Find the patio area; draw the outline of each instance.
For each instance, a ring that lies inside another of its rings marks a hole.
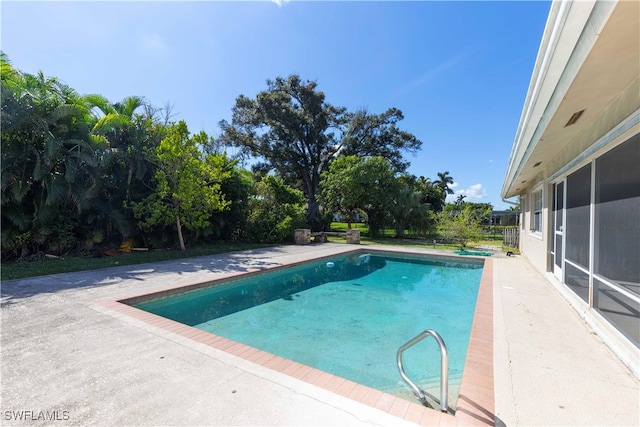
[[[390,249],[386,247],[323,243],[305,246],[289,246],[149,264],[2,282],[1,378],[2,384],[0,408],[4,425],[387,425],[433,425],[433,417],[425,416],[412,422],[401,416],[349,398],[205,344],[110,309],[102,301],[189,283],[221,278],[246,272],[361,249]],[[493,359],[496,425],[640,425],[640,390],[638,378],[605,346],[547,281],[522,257],[509,257],[499,254],[491,257],[493,273]],[[441,417],[441,424],[470,424],[469,419]],[[54,420],[37,420],[41,413],[56,416]],[[420,253],[442,254],[446,252],[426,249]]]

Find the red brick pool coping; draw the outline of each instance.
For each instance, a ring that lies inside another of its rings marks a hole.
[[[467,355],[455,415],[447,414],[365,386],[354,382],[237,342],[135,308],[119,301],[134,299],[140,295],[97,301],[101,306],[151,325],[290,376],[417,424],[427,426],[440,425],[444,426],[495,425],[494,404],[493,347],[493,259],[485,259]]]

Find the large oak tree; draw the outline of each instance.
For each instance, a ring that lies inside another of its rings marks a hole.
[[[220,125],[223,132],[221,138],[229,145],[240,147],[244,152],[263,160],[253,168],[276,171],[288,183],[302,189],[307,199],[309,225],[316,230],[322,226],[317,198],[321,173],[327,170],[332,161],[340,155],[381,156],[391,162],[399,173],[409,164],[402,161],[402,151],[416,152],[422,144],[415,136],[398,128],[396,123],[403,119],[402,112],[393,108],[380,115],[370,114],[365,111],[350,113],[343,107],[336,107],[326,102],[324,93],[317,90],[317,82],[304,80],[297,75],[292,75],[285,79],[281,77],[267,81],[267,90],[259,93],[253,99],[243,95],[238,97],[232,111],[232,122],[221,121]]]

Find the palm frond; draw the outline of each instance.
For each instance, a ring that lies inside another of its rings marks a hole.
[[[23,211],[21,207],[15,205],[7,207],[2,210],[2,216],[21,231],[28,229],[31,224],[31,220],[30,216]]]
[[[84,96],[84,100],[87,102],[88,106],[92,109],[95,107],[99,109],[103,115],[107,115],[107,114],[116,112],[113,106],[107,98],[102,95],[96,94],[89,94]]]
[[[19,77],[20,75],[19,71],[14,68],[8,58],[8,57],[4,52],[0,52],[0,73],[1,79],[3,83],[7,80],[13,80]]]
[[[119,103],[115,104],[116,109],[120,114],[129,118],[130,120],[133,116],[134,112],[145,104],[145,100],[143,97],[135,96],[130,96],[125,98]]]
[[[110,113],[99,119],[97,123],[94,125],[93,130],[94,133],[102,133],[125,126],[127,124],[131,122],[126,116],[116,113]]]
[[[19,180],[14,180],[8,186],[9,191],[13,200],[17,203],[21,203],[29,191],[30,187],[28,180],[24,179]]]
[[[76,106],[67,104],[63,104],[55,107],[50,113],[46,119],[51,123],[55,123],[59,121],[68,117],[73,117],[78,116],[82,113]]]
[[[92,144],[94,148],[103,149],[107,148],[109,146],[109,142],[105,136],[101,135],[94,134],[90,134],[88,135],[90,143]]]
[[[61,201],[65,197],[67,186],[64,177],[60,175],[55,175],[48,183],[46,187],[47,192],[47,196],[45,201],[45,205],[50,206],[55,204]]]

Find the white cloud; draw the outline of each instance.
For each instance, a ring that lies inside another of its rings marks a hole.
[[[460,190],[463,194],[467,195],[468,198],[476,200],[484,198],[487,196],[487,192],[485,188],[484,188],[482,184],[479,183],[477,184],[472,185],[465,190]]]
[[[274,3],[279,7],[282,7],[283,3],[287,3],[290,1],[288,0],[270,0]]]
[[[457,199],[460,194],[466,196],[464,200],[470,202],[476,202],[483,199],[487,197],[487,192],[481,183],[477,183],[479,184],[474,184],[464,189],[455,190],[453,194],[448,195],[446,199],[447,202],[453,202]],[[458,187],[458,183],[454,183],[449,187],[452,189]]]

